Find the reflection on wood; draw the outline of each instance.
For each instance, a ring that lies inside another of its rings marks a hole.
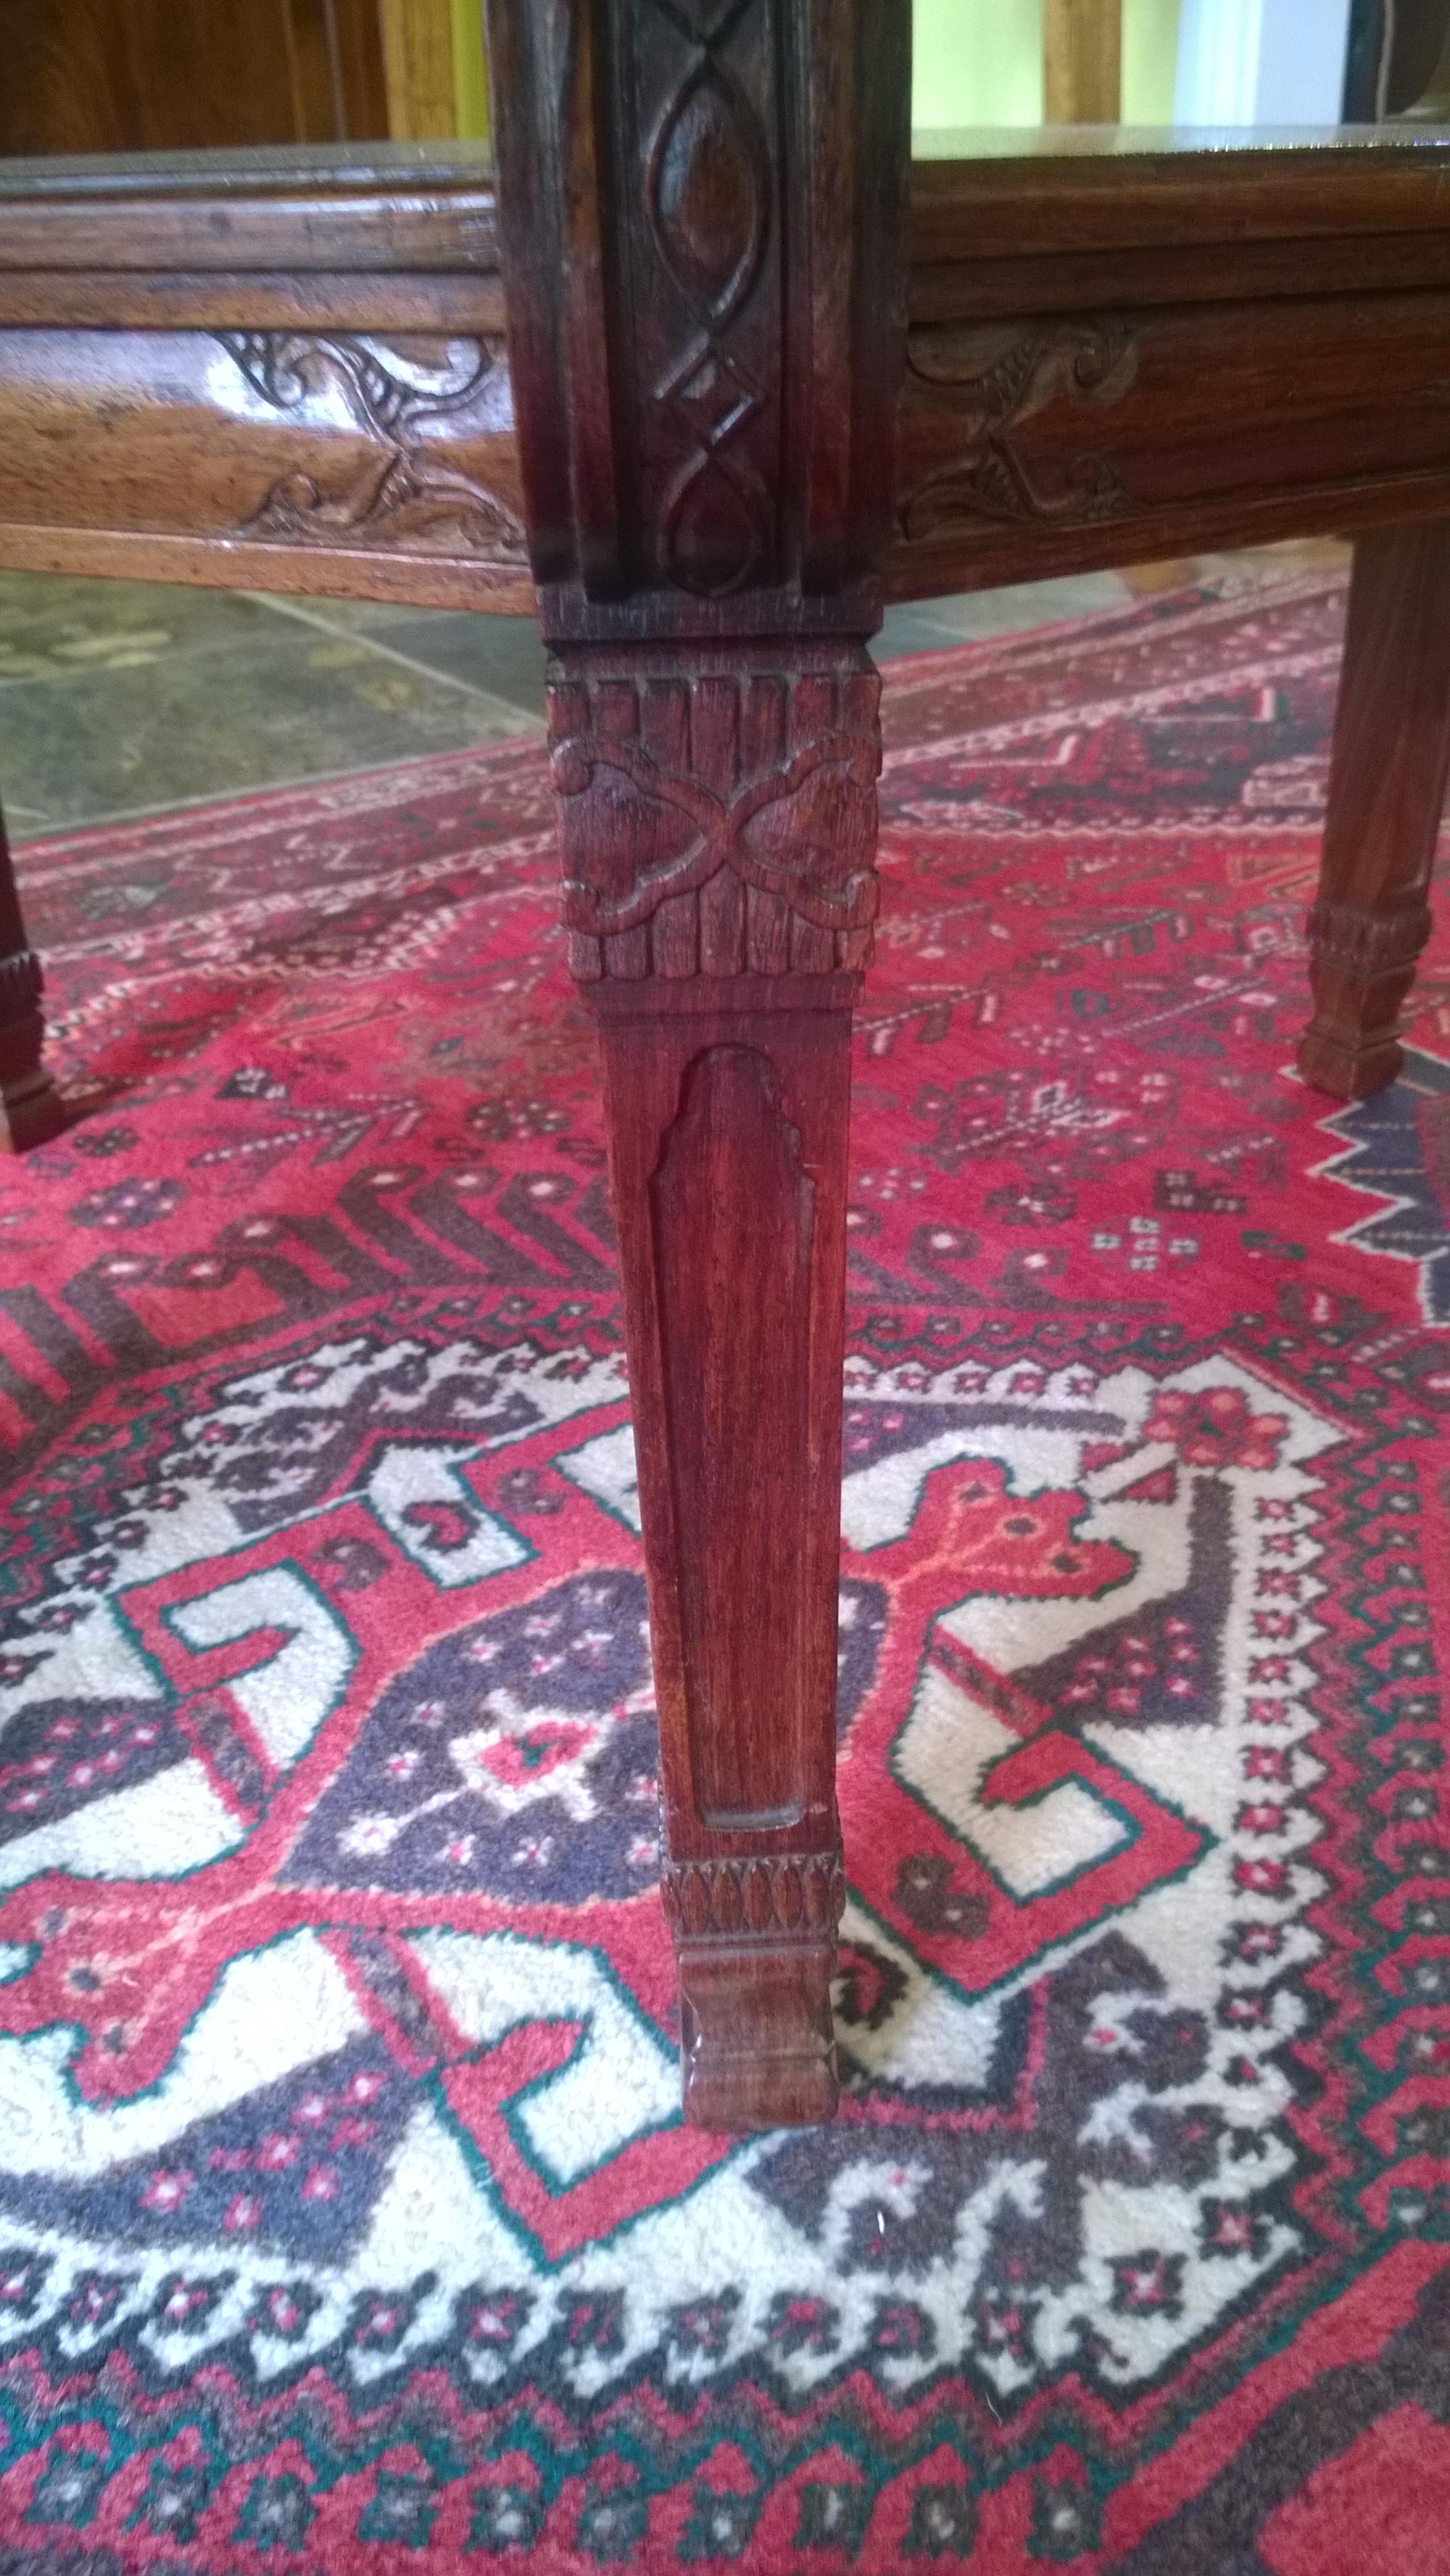
[[[659,1323],[675,1526],[693,1537],[680,1556],[679,1589],[691,1766],[700,1821],[723,1831],[798,1823],[803,1803],[795,1748],[780,1711],[798,1701],[807,1662],[798,1575],[807,1533],[808,1479],[809,1280],[814,1226],[814,1182],[802,1167],[800,1135],[784,1113],[770,1058],[742,1045],[707,1048],[687,1069],[679,1115],[667,1135],[651,1189]],[[740,1533],[749,1526],[751,1581],[741,1584]]]

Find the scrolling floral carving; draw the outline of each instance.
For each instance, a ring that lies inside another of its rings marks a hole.
[[[643,178],[646,220],[654,252],[690,318],[690,337],[666,362],[652,390],[688,449],[664,493],[657,544],[664,576],[700,597],[723,597],[746,586],[760,569],[769,541],[770,502],[764,486],[740,448],[741,433],[761,412],[767,393],[733,330],[760,276],[773,224],[772,162],[760,118],[727,63],[724,50],[745,17],[764,14],[759,0],[654,1],[659,16],[687,48],[646,150]]]
[[[281,477],[239,533],[297,543],[396,546],[414,551],[474,552],[494,560],[524,561],[525,534],[517,514],[499,496],[442,459],[428,443],[427,432],[444,423],[463,436],[504,360],[501,339],[448,339],[422,359],[369,337],[236,330],[215,334],[257,396],[275,410],[300,415],[317,406],[332,427],[340,400],[350,427],[367,435],[376,450],[340,492],[325,492],[311,472],[301,467]]]
[[[920,328],[909,336],[908,367],[912,388],[923,387],[925,402],[940,401],[966,443],[945,466],[934,467],[911,487],[899,509],[901,531],[908,539],[929,538],[968,521],[1069,523],[1114,518],[1131,510],[1132,498],[1111,460],[1098,452],[1075,455],[1053,487],[1040,482],[1025,458],[1017,436],[1024,422],[1061,394],[1101,404],[1117,400],[1131,387],[1136,371],[1136,348],[1125,326],[1113,321],[1045,326],[1021,334],[996,350],[984,363],[961,363],[962,333]],[[985,336],[975,329],[965,335],[969,361]]]
[[[800,647],[795,662],[753,672],[652,669],[641,675],[621,659],[576,674],[562,659],[550,666],[551,755],[564,863],[563,908],[572,971],[579,979],[832,970],[866,963],[878,896],[875,873],[878,680],[856,647]]]

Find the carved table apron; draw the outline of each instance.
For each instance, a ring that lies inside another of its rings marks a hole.
[[[1110,133],[964,138],[939,158],[909,161],[906,0],[491,0],[498,175],[467,150],[0,168],[0,564],[516,611],[537,605],[544,625],[569,965],[598,1022],[623,1276],[662,1750],[665,1902],[679,1955],[686,2113],[713,2126],[824,2118],[837,2099],[828,1989],[842,1888],[833,1749],[849,1027],[875,915],[876,680],[866,649],[885,595],[902,598],[1319,529],[1357,537],[1302,1071],[1344,1095],[1394,1078],[1398,1017],[1428,925],[1427,890],[1450,750],[1450,140],[1348,134],[1286,149],[1193,151]],[[0,847],[0,1096],[15,1143],[52,1131],[58,1112],[40,1063],[39,979]]]

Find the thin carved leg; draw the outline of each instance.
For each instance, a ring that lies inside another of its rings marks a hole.
[[[598,1020],[617,1216],[661,1740],[664,1899],[678,1953],[686,2117],[719,2130],[828,2118],[838,2097],[828,1991],[843,1884],[833,1781],[849,1024],[875,908],[877,683],[863,644],[880,620],[876,570],[894,525],[896,400],[904,357],[910,78],[908,0],[735,0],[700,8],[666,0],[489,0],[498,208],[525,516],[550,664],[550,727],[570,965]]]
[[[843,1886],[833,1779],[850,1015],[875,905],[876,679],[860,646],[835,643],[711,655],[706,647],[561,654],[552,667],[551,718],[572,966],[598,1017],[620,1249],[661,1740],[665,1901],[679,1964],[686,2117],[730,2129],[828,2118],[837,2098],[829,1987]],[[683,830],[699,848],[687,889],[661,897],[639,873],[641,857]]]
[[[1319,894],[1308,919],[1315,1015],[1299,1049],[1298,1064],[1306,1082],[1341,1097],[1364,1097],[1395,1079],[1401,1065],[1400,1018],[1431,923],[1428,897],[1450,760],[1450,521],[1373,531],[1357,540],[1333,747]]]
[[[62,1123],[61,1103],[42,1061],[44,1026],[41,1007],[42,973],[39,959],[28,946],[9,849],[0,817],[0,1152],[18,1151],[54,1136]]]

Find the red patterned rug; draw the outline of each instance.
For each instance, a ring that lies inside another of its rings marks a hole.
[[[1342,599],[1329,580],[1179,593],[1081,626],[897,666],[887,686],[883,932],[857,1048],[840,1716],[848,1904],[837,2002],[848,2098],[832,2129],[729,2143],[679,2126],[667,1942],[655,1889],[653,1726],[628,1417],[590,1035],[558,962],[542,752],[522,743],[29,845],[20,869],[50,969],[56,1060],[85,1116],[0,1181],[0,2563],[10,2576],[479,2569],[1014,2570],[1037,2559],[1120,2576],[1420,2576],[1450,2549],[1450,1914],[1439,1666],[1450,1645],[1450,970],[1430,968],[1404,1080],[1338,1114],[1291,1074]]]

